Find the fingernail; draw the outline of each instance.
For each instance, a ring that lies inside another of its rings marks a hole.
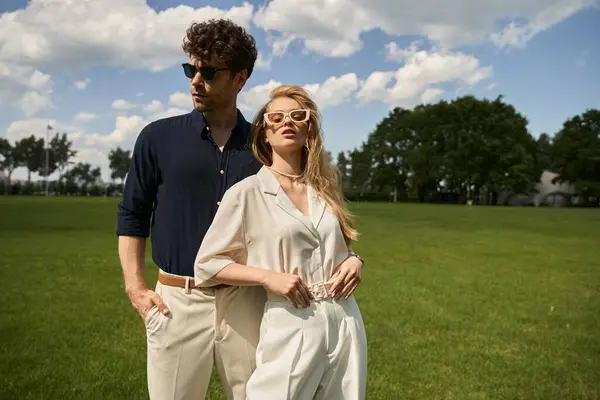
[[[163,312],[164,315],[168,315],[169,314],[169,310],[168,309],[164,309]]]

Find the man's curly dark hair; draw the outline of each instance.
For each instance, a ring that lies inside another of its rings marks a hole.
[[[248,71],[248,79],[251,75],[258,55],[255,40],[244,28],[227,19],[212,19],[199,23],[195,22],[187,29],[186,34],[183,40],[182,48],[187,55],[196,57],[204,62],[211,59],[213,55],[221,62],[231,69],[231,73],[234,74],[244,69]]]

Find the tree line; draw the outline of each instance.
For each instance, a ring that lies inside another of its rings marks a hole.
[[[551,136],[545,132],[535,139],[527,129],[528,120],[500,96],[492,100],[463,96],[450,101],[419,105],[412,109],[397,107],[379,122],[363,143],[353,150],[340,152],[335,160],[342,174],[342,183],[346,197],[352,201],[402,201],[498,204],[502,194],[505,200],[512,195],[534,195],[543,170],[558,174],[554,181],[572,185],[581,204],[598,206],[600,202],[600,110],[590,109],[565,121],[560,130]],[[31,182],[31,174],[35,173],[44,178],[57,172],[58,178],[47,183],[51,194],[93,195],[119,194],[131,163],[131,151],[117,147],[108,153],[111,183],[103,184],[100,179],[100,168],[85,162],[73,162],[79,152],[73,149],[66,133],[58,133],[47,142],[32,135],[21,139],[12,144],[6,138],[0,138],[0,169],[5,175],[3,194],[37,194],[45,191],[45,182]],[[27,169],[27,180],[24,184],[11,182],[12,172],[20,166]]]
[[[111,182],[105,185],[101,180],[101,170],[87,162],[73,162],[79,151],[72,149],[72,141],[68,140],[66,133],[57,133],[48,141],[31,135],[21,139],[12,144],[5,138],[0,138],[0,169],[4,174],[4,180],[0,183],[1,193],[25,195],[36,194],[45,194],[46,190],[53,195],[113,195],[119,193],[128,171],[131,160],[130,152],[119,147],[110,151],[108,155],[109,165],[111,172]],[[24,183],[20,182],[13,182],[12,177],[14,170],[21,167],[27,169],[27,179]],[[32,173],[36,173],[44,180],[32,182],[31,177]],[[53,180],[46,179],[57,172],[57,178]]]
[[[555,184],[566,183],[573,186],[575,193],[567,196],[567,203],[578,197],[579,204],[598,206],[600,201],[600,110],[590,109],[565,121],[561,129],[552,136],[546,133],[534,138],[527,129],[528,120],[500,96],[493,100],[479,99],[472,96],[464,96],[451,101],[440,101],[434,104],[420,105],[411,110],[399,107],[395,108],[380,122],[358,148],[337,154],[337,164],[341,172],[344,191],[349,200],[377,200],[388,201],[392,198],[402,201],[498,204],[500,196],[508,200],[513,195],[534,195],[543,171],[556,173]]]

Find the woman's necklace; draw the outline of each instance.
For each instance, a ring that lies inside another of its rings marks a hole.
[[[296,175],[284,173],[275,169],[271,167],[269,167],[269,169],[283,176],[293,179],[298,179],[302,178],[304,174]]]

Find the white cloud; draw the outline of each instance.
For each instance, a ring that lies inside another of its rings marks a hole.
[[[90,163],[93,168],[99,167],[104,168],[108,168],[109,163],[107,153],[97,149],[93,148],[83,148],[77,150],[77,154],[73,157],[72,161],[75,163],[81,162],[82,163]],[[106,180],[107,176],[104,176],[105,180]]]
[[[51,137],[58,133],[62,134],[63,132],[67,133],[67,137],[71,140],[75,139],[81,136],[81,130],[78,126],[51,119],[50,120],[38,118],[13,121],[7,128],[4,136],[12,143],[13,143],[25,137],[33,135],[37,138],[46,138],[47,126],[49,125],[53,128],[49,133]]]
[[[299,39],[295,34],[284,33],[278,36],[274,35],[269,35],[266,40],[272,45],[272,51],[273,55],[278,56],[282,56],[286,52],[288,47],[293,41]]]
[[[153,100],[151,103],[143,106],[143,111],[148,114],[153,113],[160,112],[163,108],[163,106],[161,102],[157,100]]]
[[[178,92],[171,94],[169,97],[169,104],[172,105],[179,107],[189,107],[192,105],[192,101],[191,97],[189,93],[179,92]]]
[[[479,60],[473,56],[458,52],[442,49],[419,50],[416,42],[406,49],[401,49],[396,43],[391,43],[386,46],[388,59],[393,59],[403,62],[403,66],[394,72],[373,72],[362,85],[357,97],[363,103],[379,100],[386,102],[393,106],[400,105],[407,107],[413,106],[419,102],[429,102],[441,95],[443,91],[440,85],[446,83],[456,83],[460,85],[472,86],[491,76],[493,71],[491,66],[482,66]]]
[[[339,105],[350,100],[353,93],[359,86],[359,81],[357,75],[353,73],[349,73],[336,77],[331,77],[321,84],[313,84],[305,85],[302,87],[308,91],[321,110],[330,107]]]
[[[83,144],[88,147],[109,149],[120,144],[132,145],[134,139],[140,132],[147,123],[147,122],[143,117],[136,115],[132,115],[128,116],[117,116],[114,129],[110,134],[90,133],[83,135]]]
[[[91,81],[88,77],[87,79],[78,81],[75,82],[74,85],[77,89],[82,90],[86,89],[86,88]]]
[[[457,83],[461,85],[472,86],[489,77],[492,73],[492,68],[481,64],[475,57],[461,53],[444,50],[418,50],[415,43],[407,49],[400,49],[394,42],[387,46],[388,56],[404,62],[404,66],[395,71],[375,71],[362,81],[353,73],[330,77],[321,83],[300,85],[309,92],[321,110],[355,100],[360,104],[381,101],[394,105],[413,106],[420,102],[431,102],[444,93],[440,85],[448,83]],[[270,80],[267,82],[253,87],[240,93],[238,104],[240,110],[253,114],[268,101],[270,92],[282,83],[276,80]]]
[[[165,110],[159,110],[145,117],[138,115],[120,115],[116,117],[115,123],[115,127],[111,133],[87,133],[82,136],[82,145],[84,146],[107,151],[117,146],[128,148],[132,148],[136,137],[147,124],[160,119],[187,113],[190,111],[173,107]]]
[[[47,67],[51,69],[60,68],[74,69],[88,66],[137,67],[156,71],[166,69],[180,61],[182,55],[181,42],[187,28],[191,22],[223,17],[229,18],[247,28],[254,10],[252,5],[247,2],[227,10],[209,6],[197,8],[181,5],[158,12],[151,8],[145,0],[129,0],[79,1],[75,4],[72,0],[31,0],[25,8],[0,15],[0,60]]]
[[[190,112],[190,110],[175,106],[166,108],[159,100],[154,100],[149,104],[142,106],[144,113],[148,114],[147,119],[146,117],[147,122],[155,121],[161,119],[184,114]],[[187,106],[190,101],[188,96],[183,93],[178,92],[171,95],[169,99],[174,101],[170,104],[183,104],[183,106]],[[179,95],[185,95],[186,99],[184,103],[183,99],[184,96]]]
[[[31,0],[24,9],[0,14],[0,106],[9,103],[20,108],[26,117],[31,117],[48,108],[53,108],[51,75],[56,72],[67,73],[80,72],[90,67],[104,66],[130,68],[140,68],[156,71],[164,70],[179,62],[183,54],[181,44],[185,31],[191,22],[223,17],[248,27],[254,10],[252,5],[245,2],[240,6],[224,9],[208,6],[197,8],[182,5],[157,12],[149,6],[145,0],[127,0],[79,1],[75,4],[72,0]],[[86,89],[90,79],[74,82],[75,87],[80,90]]]
[[[444,90],[443,90],[439,88],[427,88],[421,95],[421,102],[424,103],[429,103],[444,93]]]
[[[361,103],[366,103],[383,99],[387,96],[387,88],[389,84],[394,78],[394,72],[385,72],[375,71],[369,75],[369,77],[363,82],[360,90],[356,97]]]
[[[264,84],[257,85],[247,90],[242,90],[238,97],[238,108],[242,111],[253,113],[257,112],[268,100],[270,92],[275,88],[281,84],[281,82],[274,80],[270,80]]]
[[[136,107],[136,105],[128,101],[121,99],[119,99],[112,102],[112,108],[118,110],[126,110],[131,109]]]
[[[31,117],[46,109],[56,108],[55,107],[49,94],[45,94],[35,91],[26,91],[20,98],[17,103],[21,110],[23,114],[27,117]]]
[[[528,19],[527,23],[519,23],[512,21],[500,32],[491,34],[490,37],[493,43],[500,47],[515,46],[522,47],[536,35],[542,32],[586,7],[595,4],[594,0],[569,0],[557,1],[544,1],[544,7]]]
[[[352,94],[356,91],[359,86],[359,80],[355,73],[350,73],[338,77],[332,76],[322,83],[316,83],[301,85],[305,90],[307,90],[321,111],[326,108],[336,106],[352,99]],[[267,83],[255,86],[247,90],[241,92],[238,98],[238,107],[243,111],[254,113],[258,111],[268,100],[271,91],[283,83],[275,80],[269,80]]]
[[[11,65],[7,63],[0,62],[0,77],[5,78],[10,78],[15,83],[32,90],[42,90],[48,87],[51,83],[51,79],[50,75],[45,74],[31,67],[23,67],[16,65]]]
[[[444,47],[449,48],[490,40],[498,46],[514,45],[521,46],[536,35],[581,10],[595,4],[595,0],[508,0],[493,2],[483,2],[479,0],[433,0],[418,2],[411,0],[270,0],[267,5],[260,8],[254,17],[255,24],[268,31],[273,54],[281,55],[294,40],[301,41],[305,49],[327,56],[348,56],[362,48],[361,34],[378,28],[390,35],[423,36]],[[508,21],[504,26],[498,25],[501,20]],[[514,20],[524,21],[518,26]]]
[[[96,114],[88,112],[79,112],[74,118],[75,121],[80,122],[86,122],[91,121],[97,118],[98,117]]]
[[[169,107],[168,109],[159,111],[155,113],[152,114],[147,120],[148,122],[170,117],[175,116],[182,115],[190,112],[190,110],[189,109],[185,109],[174,107]]]
[[[34,67],[26,66],[21,66],[3,62],[0,58],[0,106],[4,106],[8,105],[19,108],[25,116],[31,117],[44,110],[54,108],[54,105],[51,98],[53,83],[50,75],[43,73]]]
[[[266,58],[264,54],[262,52],[258,52],[258,56],[255,65],[255,69],[265,70],[269,70],[271,68],[272,60],[269,56],[269,58]]]

